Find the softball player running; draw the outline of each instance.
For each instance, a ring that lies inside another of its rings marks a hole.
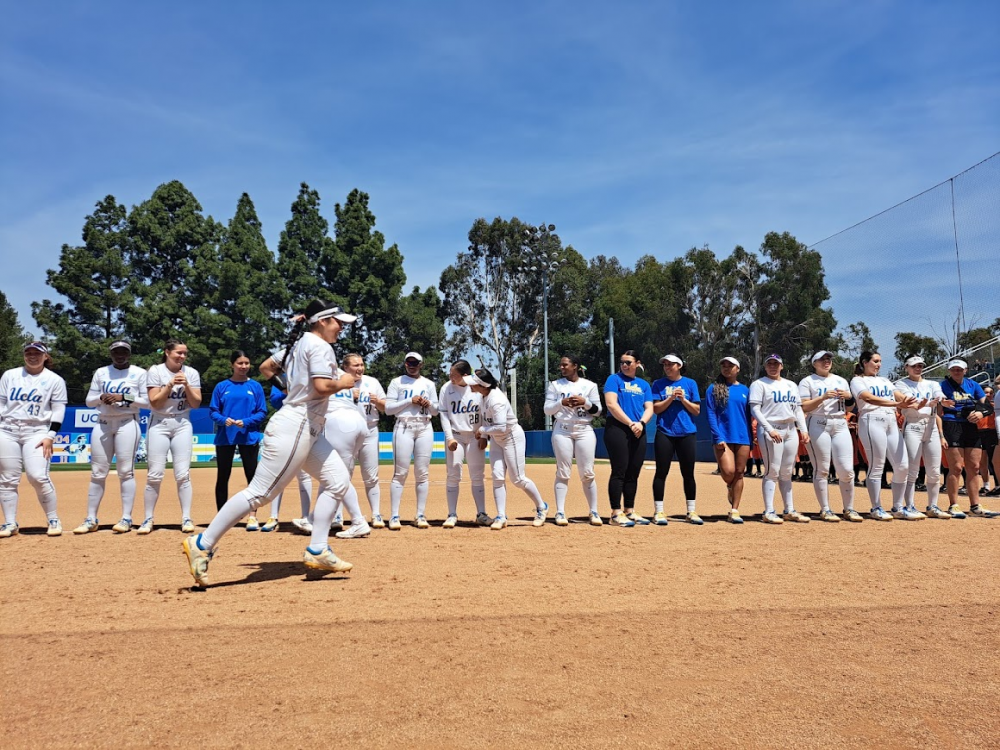
[[[53,450],[53,444],[65,416],[67,393],[65,380],[45,367],[50,360],[47,347],[42,342],[30,342],[23,347],[24,366],[8,370],[0,378],[0,500],[5,520],[0,529],[0,539],[18,535],[17,511],[18,501],[17,487],[23,470],[34,489],[48,520],[47,536],[61,536],[62,530],[57,511],[57,496],[49,475],[49,465]]]
[[[739,361],[733,357],[726,356],[720,362],[720,374],[706,391],[705,401],[709,426],[713,437],[713,447],[721,476],[727,487],[727,494],[731,509],[728,514],[728,521],[735,524],[742,524],[743,520],[738,511],[744,486],[744,476],[750,455],[752,442],[751,422],[749,412],[749,389],[737,380],[740,369]]]
[[[490,526],[494,520],[486,513],[484,476],[485,468],[485,442],[476,438],[475,433],[481,422],[482,398],[466,384],[464,378],[472,373],[471,365],[465,360],[456,360],[449,370],[449,381],[442,386],[438,400],[441,422],[445,440],[447,477],[446,482],[446,492],[448,507],[448,517],[443,524],[444,528],[452,528],[458,523],[457,509],[463,462],[468,462],[471,490],[477,511],[476,522],[482,526]]]
[[[385,405],[386,413],[396,417],[393,435],[394,473],[390,487],[391,503],[391,516],[388,526],[389,530],[399,530],[401,526],[399,512],[404,484],[408,475],[411,457],[414,465],[417,508],[415,526],[423,530],[429,527],[425,514],[429,485],[429,468],[433,446],[433,431],[430,419],[438,413],[437,391],[433,382],[421,375],[423,357],[418,353],[410,351],[404,358],[405,374],[392,380],[387,391]]]
[[[875,520],[890,521],[895,517],[906,520],[919,520],[925,518],[924,514],[906,509],[903,504],[908,466],[906,447],[896,421],[896,409],[912,408],[916,402],[914,397],[901,391],[888,380],[878,376],[881,365],[881,356],[876,352],[864,351],[861,356],[850,384],[852,394],[856,400],[859,417],[858,432],[868,460],[866,483],[871,503],[870,517]],[[881,506],[880,493],[882,477],[887,456],[892,464],[892,482],[893,514],[888,514]]]
[[[654,440],[654,454],[656,462],[656,470],[652,484],[655,514],[654,519],[657,525],[667,525],[667,517],[663,510],[664,484],[675,456],[680,466],[686,502],[686,520],[695,525],[703,525],[703,521],[696,512],[696,482],[694,474],[697,444],[697,430],[692,418],[700,413],[701,407],[698,387],[694,380],[683,376],[685,370],[683,360],[675,354],[668,354],[660,358],[665,377],[655,380],[651,387],[653,395],[653,410],[656,415],[656,432]]]
[[[276,378],[282,374],[287,395],[282,409],[273,415],[266,428],[257,470],[248,488],[230,498],[203,533],[189,536],[182,542],[190,570],[197,586],[207,585],[209,564],[220,538],[242,518],[278,494],[302,468],[321,482],[314,513],[313,532],[304,556],[305,567],[327,571],[348,572],[354,565],[338,558],[327,543],[337,498],[344,497],[350,483],[347,467],[323,435],[329,397],[354,385],[353,377],[346,376],[335,379],[336,364],[331,346],[345,325],[357,319],[330,302],[312,301],[298,318],[286,348],[266,360],[259,369],[267,378]]]
[[[86,399],[86,405],[98,410],[98,422],[94,427],[91,437],[91,458],[92,470],[88,496],[87,516],[82,524],[73,530],[73,534],[84,534],[98,530],[97,514],[103,497],[112,457],[116,460],[116,470],[120,481],[122,501],[122,519],[111,528],[116,533],[128,533],[132,527],[131,515],[136,493],[134,462],[141,435],[139,420],[139,409],[149,407],[146,385],[146,371],[139,367],[130,365],[131,345],[122,339],[110,344],[111,364],[95,371]]]
[[[591,425],[592,420],[601,413],[600,393],[596,383],[581,377],[580,373],[586,370],[576,355],[567,354],[561,357],[559,367],[562,378],[549,384],[543,411],[554,418],[551,441],[557,465],[554,489],[556,507],[555,524],[561,526],[569,525],[565,513],[565,504],[574,455],[589,508],[591,525],[600,526],[603,522],[599,514],[597,488],[594,467],[596,448],[596,436]]]
[[[355,377],[356,383],[352,391],[353,399],[366,422],[366,435],[356,459],[360,466],[361,474],[372,516],[371,527],[376,528],[385,528],[385,523],[381,515],[380,504],[381,499],[379,481],[379,412],[385,413],[386,393],[378,380],[365,374],[365,363],[360,354],[349,354],[344,358],[342,366],[344,370]]]
[[[762,487],[765,509],[763,523],[780,524],[786,521],[805,523],[809,521],[808,517],[795,511],[791,478],[800,438],[808,444],[809,437],[799,399],[798,388],[794,383],[782,378],[783,360],[778,354],[771,354],[765,360],[764,367],[766,375],[750,384],[749,401],[752,413],[757,420],[757,436],[764,462],[764,472]],[[784,505],[783,516],[778,516],[774,510],[774,497],[776,484],[780,489]]]
[[[924,379],[922,375],[925,363],[921,356],[911,356],[904,362],[908,377],[897,381],[894,385],[898,391],[911,395],[918,400],[913,407],[902,410],[904,419],[903,436],[909,466],[904,495],[904,507],[912,513],[916,512],[915,503],[916,484],[922,461],[925,469],[925,482],[927,494],[927,516],[942,519],[951,519],[951,514],[939,508],[937,503],[940,490],[940,473],[943,444],[937,407],[945,399],[938,382]]]
[[[150,533],[153,529],[153,516],[165,472],[168,450],[171,456],[182,516],[181,531],[188,534],[196,530],[191,515],[193,493],[190,477],[190,467],[193,448],[193,431],[189,410],[200,407],[202,399],[200,376],[196,370],[185,365],[188,354],[187,345],[176,339],[169,339],[164,346],[163,362],[148,369],[146,376],[146,383],[152,415],[147,430],[147,453],[148,471],[144,497],[144,520],[137,533],[141,535]]]
[[[490,457],[494,498],[497,508],[497,515],[491,527],[494,531],[502,529],[507,525],[505,477],[509,475],[514,485],[522,489],[534,502],[536,512],[532,525],[538,527],[544,525],[548,506],[542,499],[534,483],[525,475],[525,437],[508,400],[502,391],[498,389],[498,382],[487,369],[477,369],[475,373],[464,378],[466,384],[482,397],[482,422],[476,431],[476,437],[490,439]]]
[[[820,519],[829,522],[838,522],[840,518],[829,508],[829,470],[832,462],[836,470],[843,507],[844,520],[861,523],[862,518],[854,509],[853,443],[846,417],[846,401],[851,397],[850,386],[846,379],[831,373],[834,353],[825,350],[816,352],[811,359],[814,372],[799,382],[799,394],[811,441],[806,445],[813,468],[813,486],[821,510]]]
[[[949,469],[946,486],[950,502],[949,511],[954,518],[966,518],[958,503],[958,488],[963,468],[966,473],[966,484],[972,515],[992,518],[998,514],[985,508],[979,501],[979,465],[982,458],[981,440],[977,426],[984,416],[992,412],[993,406],[986,401],[985,393],[979,384],[966,377],[967,365],[963,360],[956,359],[948,363],[948,377],[940,384],[945,400],[942,405],[942,416],[943,434],[947,444],[947,458]]]

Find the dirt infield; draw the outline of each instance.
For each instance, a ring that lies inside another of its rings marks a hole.
[[[725,491],[709,465],[698,465],[699,510],[708,522],[701,528],[683,523],[679,473],[668,478],[669,526],[626,529],[587,526],[578,480],[572,480],[568,511],[580,521],[567,528],[530,526],[530,501],[517,489],[508,490],[512,525],[501,533],[471,526],[471,498],[463,485],[459,528],[444,531],[444,467],[433,465],[429,530],[377,531],[367,540],[334,541],[334,550],[357,566],[349,576],[306,576],[300,560],[306,539],[291,533],[246,533],[240,526],[225,538],[211,568],[213,586],[195,593],[181,552],[178,505],[168,475],[152,536],[111,534],[121,509],[116,482],[109,480],[98,534],[48,539],[33,491],[21,484],[21,536],[0,541],[0,719],[4,747],[482,747],[564,747],[763,746],[996,747],[1000,741],[1000,583],[1000,519],[767,526],[760,522],[760,482],[748,480],[742,528],[723,523]],[[86,472],[54,474],[66,532],[85,516]],[[195,521],[205,525],[213,515],[213,470],[196,470]],[[530,465],[529,472],[551,504],[554,465]],[[797,507],[811,514],[818,509],[809,484],[795,484]],[[642,472],[641,509],[651,515],[650,471]],[[388,510],[390,466],[382,466],[383,508]],[[413,489],[404,494],[404,518],[413,516]],[[609,469],[598,465],[602,499]],[[286,523],[299,502],[286,496]],[[869,506],[859,489],[859,510]]]

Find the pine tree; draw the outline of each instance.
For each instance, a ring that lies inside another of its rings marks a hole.
[[[278,247],[277,269],[284,281],[289,294],[289,310],[301,310],[308,302],[321,296],[327,296],[320,280],[321,269],[328,264],[328,258],[334,251],[333,241],[327,236],[329,224],[319,213],[320,195],[303,182],[296,200],[291,205],[291,216],[280,236]]]
[[[26,335],[20,324],[16,310],[10,305],[7,296],[0,289],[0,373],[23,364],[23,347],[27,339]]]

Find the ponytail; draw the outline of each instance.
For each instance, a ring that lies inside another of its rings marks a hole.
[[[859,360],[855,365],[854,372],[854,376],[863,376],[864,370],[864,366],[879,352],[866,350],[861,353]]]
[[[729,384],[725,377],[720,373],[714,381],[713,397],[717,408],[721,409],[725,409],[729,402]]]

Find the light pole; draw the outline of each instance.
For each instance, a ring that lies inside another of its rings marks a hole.
[[[542,224],[536,226],[526,226],[525,261],[520,268],[524,272],[541,273],[542,287],[544,356],[543,374],[546,390],[549,380],[548,300],[550,281],[550,275],[566,262],[557,246],[553,248],[552,235],[556,228],[554,224]],[[545,414],[545,430],[552,430],[552,416]]]

